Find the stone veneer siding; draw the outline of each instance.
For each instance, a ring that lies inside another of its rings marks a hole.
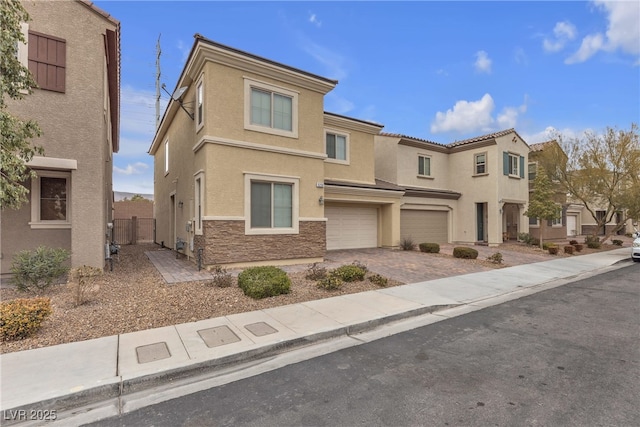
[[[245,235],[245,221],[224,220],[203,221],[203,234],[195,236],[194,243],[194,250],[197,255],[198,248],[203,248],[203,265],[221,265],[233,263],[252,262],[260,262],[278,260],[324,257],[326,246],[326,221],[299,221],[299,234],[251,235]]]
[[[596,225],[583,225],[582,228],[582,234],[585,235],[593,235],[595,232],[595,235],[604,235],[602,226],[601,228]],[[615,225],[606,225],[606,231],[609,232],[615,229]]]

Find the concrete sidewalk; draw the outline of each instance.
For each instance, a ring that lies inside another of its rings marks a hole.
[[[92,412],[92,418],[108,417],[134,408],[126,408],[126,396],[141,392],[150,392],[153,388],[197,377],[215,376],[221,369],[243,362],[256,361],[323,340],[341,337],[358,337],[352,345],[381,337],[370,332],[383,325],[416,316],[428,315],[428,324],[560,285],[580,276],[594,274],[621,261],[630,260],[629,248],[614,250],[511,267],[318,300],[155,329],[19,352],[0,355],[1,381],[0,406],[3,426],[17,423],[41,425],[47,412],[53,411],[59,423],[70,425],[69,416],[78,412]]]

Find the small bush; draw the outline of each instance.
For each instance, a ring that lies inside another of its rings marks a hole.
[[[573,254],[574,252],[574,246],[572,245],[565,245],[563,249],[566,254]]]
[[[368,279],[371,282],[381,287],[385,287],[388,283],[388,279],[385,277],[381,275],[376,273],[369,276]]]
[[[528,245],[532,245],[534,241],[535,240],[533,236],[528,233],[518,233],[518,240]]]
[[[368,267],[363,263],[357,260],[354,261],[350,264],[361,269],[366,273],[368,271]]]
[[[478,251],[472,248],[466,247],[454,247],[453,254],[454,258],[472,259],[476,259],[478,255]]]
[[[547,249],[549,253],[549,254],[553,255],[557,255],[559,251],[559,247],[554,245],[554,246],[549,245]]]
[[[99,268],[84,265],[81,267],[70,269],[69,276],[69,281],[68,283],[72,291],[74,298],[74,304],[76,307],[89,301],[91,294],[97,293],[97,287],[94,282],[94,278],[103,274],[103,270]]]
[[[588,248],[597,249],[601,247],[601,243],[598,237],[596,236],[591,235],[585,237],[585,244],[586,244]]]
[[[438,253],[440,252],[440,248],[439,244],[435,243],[419,243],[419,248],[421,252],[430,253]]]
[[[501,253],[499,252],[497,252],[493,254],[487,257],[488,258],[486,259],[495,264],[501,264],[503,260],[503,257]]]
[[[31,299],[17,299],[0,303],[0,337],[2,341],[24,339],[37,331],[47,316],[52,312],[49,298],[33,298]]]
[[[272,266],[262,266],[249,268],[241,272],[238,276],[238,286],[243,290],[244,294],[252,298],[257,299],[274,296],[282,294],[287,294],[290,292],[291,282],[285,271],[279,268]]]
[[[213,286],[221,288],[225,288],[233,286],[234,281],[232,274],[228,272],[226,268],[216,265],[211,269],[212,279],[204,284],[207,286]]]
[[[583,250],[584,246],[581,244],[574,244],[576,245],[572,245],[575,249],[576,252],[579,252]]]
[[[305,279],[312,280],[316,281],[325,278],[327,275],[327,269],[321,266],[316,263],[312,263],[307,269],[305,273]]]
[[[416,246],[416,245],[413,240],[409,237],[405,238],[403,238],[400,243],[400,245],[401,249],[407,251],[411,251],[415,250]]]
[[[578,241],[576,240],[570,240],[569,243],[569,245],[574,245],[578,244]]]
[[[327,290],[335,290],[341,288],[344,282],[337,274],[336,276],[335,271],[328,274],[317,282],[317,287]]]
[[[332,272],[334,274],[344,281],[346,282],[361,281],[364,279],[366,273],[367,272],[357,265],[352,264],[348,265],[344,265],[339,267]]]
[[[543,242],[542,248],[544,249],[542,250],[548,250],[549,247],[558,246],[555,243],[551,242]]]
[[[55,280],[60,278],[69,271],[69,267],[62,264],[69,258],[69,253],[65,249],[59,248],[56,249],[40,246],[33,251],[25,250],[16,253],[10,270],[13,275],[13,282],[19,291],[45,291]]]
[[[613,245],[620,246],[622,246],[623,242],[622,240],[615,239],[613,240],[612,241]]]

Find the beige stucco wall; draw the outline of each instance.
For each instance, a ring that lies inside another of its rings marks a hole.
[[[364,183],[375,183],[375,177],[374,135],[368,133],[352,130],[342,129],[336,126],[328,126],[324,128],[330,132],[332,131],[348,135],[349,144],[348,164],[342,163],[333,159],[329,159],[325,160],[325,169],[324,174],[327,179],[346,181],[352,181]],[[323,145],[323,153],[325,148]]]
[[[375,177],[388,182],[397,183],[397,170],[398,166],[397,157],[397,143],[400,138],[381,135],[376,135],[374,141],[375,171]]]
[[[398,184],[402,186],[419,187],[434,189],[450,190],[449,181],[449,154],[437,152],[431,150],[402,145],[398,145],[397,162]],[[418,176],[418,156],[421,155],[431,157],[431,177]]]
[[[45,156],[77,160],[78,169],[72,171],[70,196],[71,230],[37,230],[29,228],[30,210],[24,209],[10,214],[3,212],[2,219],[2,272],[6,271],[10,262],[10,254],[19,249],[32,248],[40,244],[62,247],[72,250],[71,261],[73,266],[87,265],[102,267],[104,263],[104,244],[106,240],[107,222],[111,217],[111,173],[112,167],[109,113],[105,111],[106,66],[105,61],[104,35],[107,29],[116,30],[115,25],[82,4],[69,1],[26,1],[22,3],[31,16],[30,30],[66,39],[66,93],[60,93],[38,89],[23,100],[9,103],[11,113],[19,117],[36,119],[44,134],[33,142],[44,147]],[[16,230],[22,230],[18,239],[10,238]],[[74,15],[73,21],[67,18]]]

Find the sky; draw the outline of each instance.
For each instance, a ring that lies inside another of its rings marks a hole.
[[[339,80],[338,86],[325,96],[325,111],[383,124],[383,132],[397,133],[444,144],[513,127],[528,144],[547,141],[558,131],[565,137],[579,137],[586,132],[602,132],[607,127],[628,129],[640,119],[640,1],[539,1],[451,2],[421,1],[399,2],[360,1],[356,2],[242,1],[104,1],[93,2],[121,22],[121,109],[120,150],[114,157],[114,191],[153,194],[153,158],[147,154],[155,132],[156,114],[157,47],[160,43],[160,80],[170,93],[174,90],[197,33],[216,42],[328,78]],[[160,117],[170,96],[161,90]]]

